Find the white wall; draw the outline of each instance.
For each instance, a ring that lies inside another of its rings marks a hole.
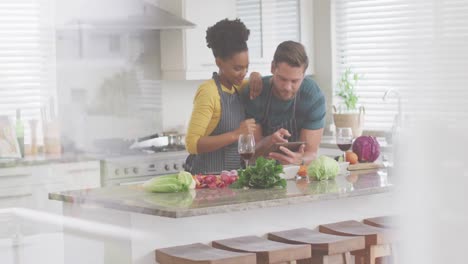
[[[172,131],[174,130],[180,133],[185,133],[191,115],[193,104],[193,99],[198,86],[204,81],[162,81],[162,92],[163,102],[162,106],[163,112],[163,131]]]

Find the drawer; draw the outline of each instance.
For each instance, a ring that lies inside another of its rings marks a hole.
[[[0,169],[0,188],[14,187],[17,186],[31,185],[32,181],[32,171],[30,167],[26,168],[22,167],[16,168],[12,168]]]
[[[34,191],[33,186],[23,186],[8,188],[0,188],[0,208],[23,207],[31,207],[34,201],[34,196],[33,198]]]

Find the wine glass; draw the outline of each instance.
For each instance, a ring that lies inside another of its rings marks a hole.
[[[247,169],[249,160],[252,158],[255,152],[255,142],[254,135],[252,134],[242,134],[239,136],[238,143],[238,151],[241,157],[244,161]]]
[[[336,139],[336,143],[338,147],[342,152],[343,150],[343,161],[346,161],[346,151],[350,149],[352,145],[353,136],[352,129],[349,127],[338,127],[337,130]]]

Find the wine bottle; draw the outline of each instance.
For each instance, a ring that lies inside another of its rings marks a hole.
[[[24,157],[24,125],[21,119],[21,111],[22,110],[18,109],[16,111],[16,136],[18,143],[20,149],[21,157]]]

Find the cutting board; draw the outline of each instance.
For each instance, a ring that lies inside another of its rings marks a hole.
[[[384,168],[383,164],[379,163],[356,163],[358,164],[349,165],[347,169],[350,171],[362,170],[366,170],[375,169]]]

